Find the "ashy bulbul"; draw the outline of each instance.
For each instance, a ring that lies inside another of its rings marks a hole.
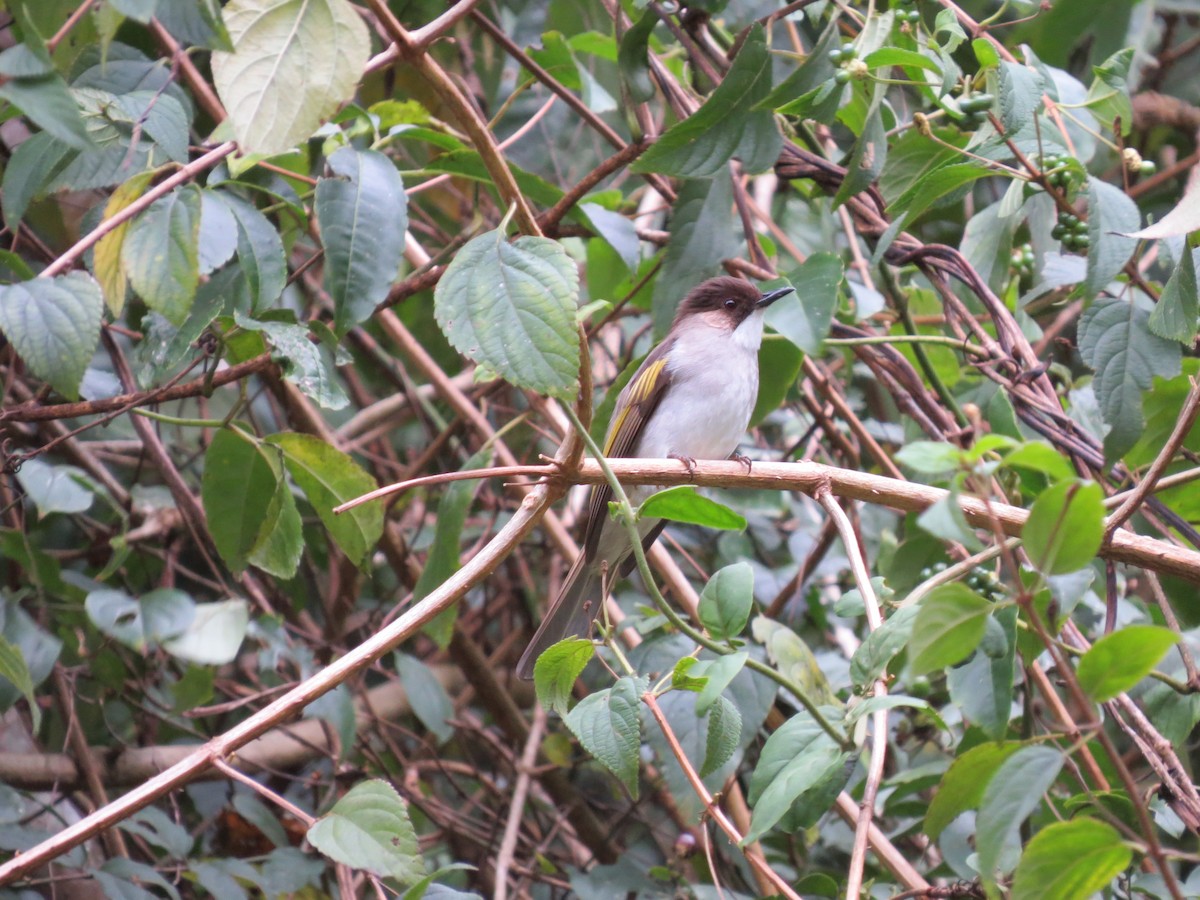
[[[604,447],[606,457],[675,458],[691,465],[696,459],[725,459],[733,453],[746,430],[758,395],[758,354],[762,338],[764,311],[769,305],[794,290],[788,286],[764,294],[747,282],[729,276],[710,279],[692,290],[682,302],[667,336],[651,351],[617,399]],[[531,679],[536,658],[551,645],[572,636],[587,637],[604,600],[606,588],[633,568],[632,547],[626,528],[608,514],[612,491],[606,484],[591,489],[582,549],[560,592],[516,667],[519,678]],[[664,527],[663,520],[642,520],[637,523],[643,546],[649,548]],[[652,486],[636,486],[626,492],[635,508],[657,489]]]

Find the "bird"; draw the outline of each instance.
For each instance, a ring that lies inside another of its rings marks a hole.
[[[748,426],[758,393],[758,352],[762,341],[765,309],[794,290],[789,286],[763,292],[748,282],[728,275],[706,280],[686,294],[664,339],[652,349],[620,394],[614,408],[603,449],[605,457],[670,458],[680,460],[691,472],[696,459],[724,459],[733,455]],[[609,515],[612,488],[604,484],[593,487],[588,503],[582,548],[555,599],[518,663],[517,676],[531,680],[537,658],[551,646],[572,636],[586,639],[612,581],[629,573],[635,564],[627,529]],[[666,524],[662,519],[640,519],[637,525],[643,548],[650,548]],[[635,509],[660,487],[638,485],[626,491]]]

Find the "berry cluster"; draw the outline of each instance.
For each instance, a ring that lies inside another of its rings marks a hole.
[[[1088,223],[1072,213],[1060,212],[1057,223],[1051,231],[1051,237],[1056,240],[1060,240],[1067,250],[1086,253],[1090,240],[1088,233]]]
[[[843,44],[838,48],[831,50],[828,55],[831,62],[840,67],[833,77],[838,84],[846,84],[853,78],[861,78],[865,76],[868,70],[866,64],[857,58],[857,49],[853,43],[848,42]]]
[[[896,0],[896,22],[906,22],[912,25],[916,25],[921,21],[920,11],[914,8],[916,0]],[[908,10],[903,8],[908,6]]]
[[[1124,148],[1122,155],[1124,164],[1127,172],[1131,175],[1149,176],[1157,173],[1157,165],[1151,160],[1144,160],[1135,148]]]
[[[1011,267],[1016,274],[1024,279],[1033,276],[1033,269],[1036,257],[1031,244],[1027,243],[1014,248],[1011,258]]]
[[[1047,155],[1042,158],[1042,170],[1046,175],[1047,184],[1069,191],[1076,185],[1080,177],[1078,169],[1070,164],[1079,165],[1071,156]]]
[[[964,95],[957,103],[963,115],[957,121],[959,128],[964,131],[974,131],[981,127],[987,120],[987,112],[993,105],[995,97],[988,93],[979,93],[972,95]]]
[[[975,566],[967,575],[964,580],[965,585],[985,598],[993,602],[998,602],[1005,599],[1007,595],[1006,588],[994,572],[983,566]],[[948,566],[947,561],[939,561],[921,570],[920,577],[923,582],[946,570]]]

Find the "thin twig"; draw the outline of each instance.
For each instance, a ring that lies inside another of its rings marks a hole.
[[[1140,508],[1188,435],[1200,409],[1200,383],[1194,377],[1191,381],[1191,388],[1172,432],[1142,479],[1119,507],[1109,518],[1104,530],[1104,543],[1109,542],[1116,531],[1130,516]]]
[[[870,826],[873,820],[875,802],[882,779],[886,754],[888,711],[880,708],[872,716],[872,748],[863,795],[856,824],[846,887],[846,896],[852,900],[857,900],[861,893]],[[875,632],[883,623],[880,607],[860,545],[849,518],[828,489],[817,491],[816,498],[835,524],[842,542],[856,585],[862,597],[869,629]],[[887,695],[886,674],[882,674],[873,684],[873,696],[882,697]]]
[[[694,791],[704,804],[706,812],[735,844],[741,844],[743,837],[716,802],[691,764],[653,694],[647,691],[641,697],[657,722],[672,752]],[[760,853],[746,847],[745,856],[751,866],[768,878],[776,891],[786,897],[801,900],[800,896],[770,866]]]
[[[233,142],[226,142],[193,161],[181,167],[173,174],[152,188],[128,206],[106,219],[46,267],[38,276],[49,278],[69,269],[84,252],[117,227],[131,219],[174,188],[189,181],[201,172],[206,170],[234,152],[237,145]]]
[[[546,710],[539,704],[534,705],[533,718],[518,766],[518,776],[514,785],[511,805],[502,840],[496,857],[494,897],[498,900],[506,900],[508,893],[508,871],[512,862],[523,819],[526,798],[531,780],[531,772],[535,763],[547,721]]]

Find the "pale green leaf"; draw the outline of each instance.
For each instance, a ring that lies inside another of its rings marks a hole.
[[[355,7],[344,0],[233,0],[223,8],[223,17],[234,52],[216,52],[212,58],[213,80],[219,96],[229,114],[239,145],[244,153],[279,154],[306,139],[345,102],[352,98],[371,49],[367,28]]]
[[[27,365],[34,376],[47,382],[62,395],[72,400],[77,398],[80,384],[98,342],[104,303],[100,287],[90,275],[82,272],[72,272],[53,278],[39,278],[0,287],[0,328]]]

